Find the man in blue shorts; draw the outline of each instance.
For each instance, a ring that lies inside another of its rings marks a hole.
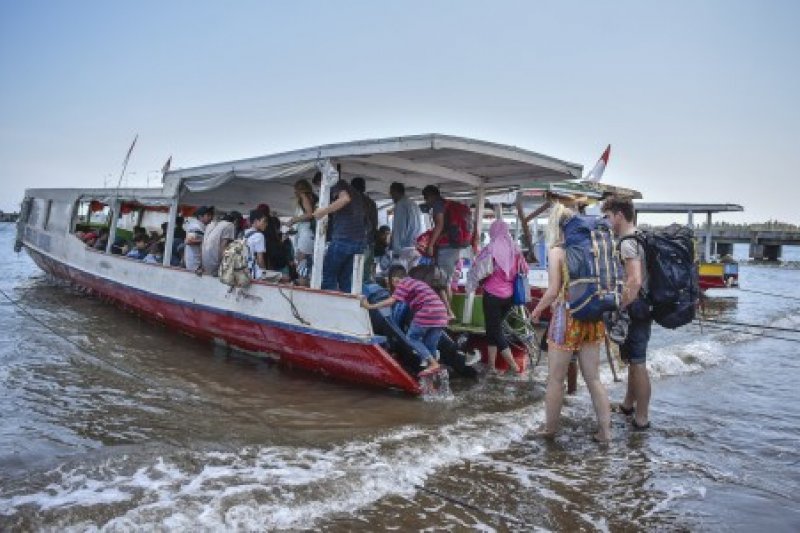
[[[627,312],[630,318],[627,336],[620,346],[620,355],[628,364],[628,378],[626,395],[618,410],[628,416],[633,415],[632,422],[634,430],[644,430],[649,428],[649,405],[651,394],[651,386],[646,363],[647,348],[651,333],[652,319],[650,315],[650,307],[645,297],[648,287],[645,249],[635,236],[637,231],[634,221],[634,207],[631,200],[611,197],[603,201],[602,210],[619,240],[620,255],[623,263],[625,275],[621,305],[621,309]]]

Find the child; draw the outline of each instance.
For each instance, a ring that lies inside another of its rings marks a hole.
[[[390,306],[399,301],[407,303],[413,314],[413,319],[407,333],[408,340],[420,356],[420,366],[425,368],[419,376],[435,373],[440,367],[436,357],[438,343],[444,327],[448,324],[448,316],[446,308],[439,296],[424,282],[408,277],[406,270],[402,265],[394,265],[389,269],[388,276],[390,287],[393,291],[393,296],[371,305],[366,299],[362,299],[362,306],[367,309],[377,309]]]

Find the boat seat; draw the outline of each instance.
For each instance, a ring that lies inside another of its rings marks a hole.
[[[464,306],[466,302],[466,294],[462,293],[457,293],[452,295],[451,302],[451,309],[456,316],[456,320],[448,326],[448,329],[454,332],[479,333],[485,333],[485,318],[483,306],[483,295],[475,295],[471,322],[467,324],[462,323]]]

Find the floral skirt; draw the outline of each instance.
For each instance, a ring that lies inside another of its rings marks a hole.
[[[579,351],[585,344],[595,344],[604,340],[606,330],[602,320],[592,322],[573,319],[565,308],[558,305],[553,307],[553,315],[548,333],[548,348],[569,352]]]

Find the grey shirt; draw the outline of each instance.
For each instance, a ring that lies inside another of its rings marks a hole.
[[[626,260],[631,259],[639,260],[642,268],[642,291],[647,292],[648,288],[648,277],[646,265],[646,258],[645,251],[641,243],[634,238],[625,238],[621,240],[620,249],[620,254],[624,268]]]
[[[220,221],[218,222],[212,222],[206,229],[202,245],[202,266],[205,274],[213,275],[217,275],[224,250],[222,248],[222,241],[227,240],[232,241],[235,237],[235,229],[233,223],[226,221]]]
[[[403,248],[415,247],[417,238],[421,232],[421,212],[417,204],[408,198],[404,197],[394,205],[394,215],[392,227],[390,246],[391,250],[398,255]]]

